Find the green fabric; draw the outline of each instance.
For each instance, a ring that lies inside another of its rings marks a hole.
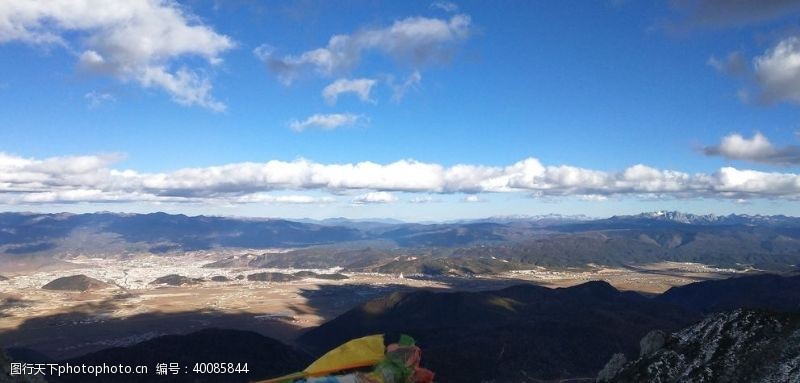
[[[401,346],[415,346],[415,339],[410,336],[405,334],[401,334],[399,339],[397,343]]]
[[[385,377],[389,377],[390,376],[394,378],[392,381],[397,382],[408,382],[413,374],[413,368],[407,367],[404,360],[395,355],[387,354],[385,358],[377,365],[374,371]]]

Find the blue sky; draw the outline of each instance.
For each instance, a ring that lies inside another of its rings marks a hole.
[[[663,209],[720,213],[800,214],[799,164],[800,40],[796,22],[799,8],[790,2],[764,6],[755,1],[736,2],[565,1],[451,2],[308,1],[282,2],[143,1],[118,3],[112,12],[101,12],[113,2],[80,1],[14,2],[0,6],[0,74],[0,195],[3,210],[66,211],[163,211],[204,214],[304,217],[394,217],[413,221],[515,214],[567,213],[599,216]],[[337,82],[347,90],[325,98],[323,90]],[[328,43],[336,35],[344,36],[344,44]]]

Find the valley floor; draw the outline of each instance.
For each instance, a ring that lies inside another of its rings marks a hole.
[[[179,257],[144,255],[126,259],[78,258],[69,260],[71,267],[57,270],[32,271],[7,274],[8,280],[0,282],[0,343],[5,347],[30,348],[54,358],[72,357],[107,347],[127,345],[165,334],[184,333],[208,327],[219,327],[252,330],[274,338],[289,342],[306,329],[316,326],[371,298],[407,289],[470,290],[494,289],[514,284],[529,282],[551,287],[569,286],[592,280],[605,280],[621,290],[631,290],[655,294],[677,285],[729,276],[737,271],[686,263],[664,263],[624,268],[591,267],[581,270],[550,270],[542,268],[514,271],[498,275],[468,277],[436,277],[349,273],[346,280],[325,280],[312,278],[280,283],[248,281],[245,275],[267,271],[289,273],[300,271],[244,268],[207,268],[201,267],[220,258],[219,254],[189,253]],[[40,287],[58,277],[81,274],[112,284],[112,288],[85,292],[50,291]],[[204,279],[202,283],[179,286],[162,286],[149,283],[167,274],[179,274],[187,277]],[[229,282],[210,282],[212,276],[225,276]],[[338,272],[333,270],[314,270],[319,273]]]

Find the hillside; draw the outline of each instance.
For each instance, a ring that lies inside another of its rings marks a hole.
[[[184,276],[176,274],[171,274],[164,276],[160,277],[152,281],[151,284],[158,285],[180,286],[187,285],[192,285],[202,283],[204,280],[196,278],[191,278]]]
[[[85,375],[68,377],[54,382],[142,382],[247,382],[258,379],[265,379],[285,373],[303,369],[312,359],[306,354],[274,340],[253,332],[233,330],[208,329],[184,335],[171,335],[158,337],[132,346],[108,349],[60,362],[61,363],[96,365],[100,364],[117,365],[121,363],[128,365],[145,365],[151,368],[146,380],[136,374],[107,376],[101,375],[95,378]],[[247,363],[249,373],[192,375],[193,365],[198,362],[220,362]],[[188,373],[175,376],[155,376],[155,366],[159,363],[177,363],[181,366],[188,366]]]
[[[655,328],[675,329],[699,317],[678,307],[650,300],[635,293],[618,291],[604,282],[590,282],[570,288],[552,289],[530,285],[520,285],[497,291],[440,293],[428,292],[395,293],[357,307],[301,336],[298,341],[319,353],[349,339],[373,333],[383,332],[393,335],[401,333],[413,334],[424,351],[425,364],[436,372],[440,381],[477,382],[488,379],[499,381],[527,381],[533,378],[549,379],[593,376],[614,352],[634,353],[640,337]]]
[[[462,292],[437,292],[418,290],[392,294],[368,301],[301,335],[295,342],[304,349],[318,355],[350,339],[373,333],[386,333],[390,338],[402,333],[412,334],[423,348],[425,365],[436,371],[439,381],[476,382],[534,382],[538,379],[588,379],[594,377],[616,353],[628,360],[638,359],[642,343],[650,350],[659,349],[665,343],[652,336],[654,329],[667,333],[703,322],[703,313],[753,307],[769,310],[782,319],[797,315],[797,276],[753,275],[718,281],[705,281],[673,289],[659,296],[648,298],[633,292],[621,292],[604,282],[594,281],[567,288],[549,288],[525,284],[492,291]],[[139,358],[144,356],[128,356],[158,346],[169,352],[177,352],[174,347],[186,347],[187,359],[201,357],[214,360],[241,352],[254,360],[296,355],[296,351],[280,348],[231,351],[225,347],[236,347],[238,334],[229,337],[231,343],[211,337],[208,342],[221,345],[217,348],[200,344],[191,351],[184,336],[164,337],[121,349],[107,349],[74,360],[109,360],[113,356]],[[704,329],[725,331],[736,326],[719,326],[705,325]],[[15,356],[34,359],[35,353],[15,351]],[[289,372],[276,363],[273,375]],[[282,273],[276,277],[301,277]],[[308,273],[301,273],[302,277],[314,277]],[[649,333],[645,343],[640,340]]]
[[[114,286],[85,275],[74,275],[65,277],[58,278],[42,286],[42,289],[50,290],[73,291],[80,292],[108,288]]]
[[[700,282],[674,287],[655,298],[661,302],[679,305],[687,309],[706,313],[733,310],[738,308],[759,309],[765,309],[789,312],[800,312],[800,275],[784,277],[776,275],[764,274]]]
[[[712,315],[698,323],[668,336],[662,346],[651,350],[641,357],[625,365],[621,370],[605,381],[622,383],[635,382],[795,382],[800,380],[800,315],[740,310]]]

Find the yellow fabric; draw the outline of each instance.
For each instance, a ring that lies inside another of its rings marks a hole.
[[[385,351],[383,334],[378,334],[352,340],[328,352],[307,367],[304,371],[308,376],[319,376],[329,374],[333,372],[355,368],[372,366],[381,361],[384,357]]]

